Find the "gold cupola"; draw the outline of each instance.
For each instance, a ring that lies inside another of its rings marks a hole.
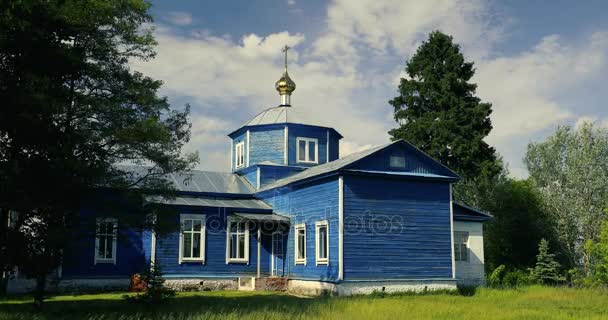
[[[285,56],[284,67],[284,71],[282,76],[275,84],[275,89],[279,92],[281,99],[281,106],[290,106],[290,97],[292,92],[296,90],[296,85],[294,81],[289,77],[287,70],[287,52],[291,47],[285,46],[282,50]]]

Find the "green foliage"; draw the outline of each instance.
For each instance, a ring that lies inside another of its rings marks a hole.
[[[549,252],[549,244],[546,239],[542,239],[539,244],[538,249],[537,261],[535,267],[530,270],[530,277],[532,281],[538,284],[549,284],[553,285],[565,282],[565,279],[560,273],[561,266],[555,259],[555,255]]]
[[[608,147],[608,131],[587,123],[575,130],[565,126],[558,127],[557,131],[544,142],[529,143],[525,161],[531,178],[539,188],[543,204],[555,223],[556,232],[559,236],[560,251],[564,252],[568,260],[568,265],[582,268],[583,276],[588,277],[591,271],[590,257],[585,254],[583,244],[589,240],[597,241],[600,234],[600,221],[608,219],[608,214],[602,210],[608,202]]]
[[[154,265],[144,272],[141,276],[142,281],[147,285],[144,293],[133,296],[125,296],[128,301],[147,303],[151,305],[155,305],[164,302],[168,298],[175,296],[175,291],[169,288],[164,286],[165,280],[160,265]]]
[[[74,225],[79,223],[78,206],[96,187],[110,187],[130,203],[129,210],[122,210],[119,223],[140,226],[151,221],[141,218],[143,214],[159,210],[154,208],[143,210],[144,191],[154,189],[164,196],[172,196],[171,184],[161,177],[165,174],[190,168],[198,160],[195,154],[182,155],[182,146],[188,142],[190,134],[189,107],[182,111],[173,110],[165,97],[157,95],[162,83],[131,69],[131,61],[153,59],[155,42],[150,25],[152,18],[148,11],[151,4],[143,0],[51,0],[47,1],[21,0],[0,3],[0,126],[0,208],[19,211],[15,237],[0,243],[0,247],[27,244],[14,251],[18,256],[3,256],[0,262],[9,266],[17,264],[21,272],[38,279],[41,303],[46,274],[55,269],[61,260],[61,252]],[[115,164],[125,163],[150,165],[149,170],[135,174]],[[107,201],[110,206],[118,201]]]
[[[599,285],[608,287],[608,220],[602,223],[599,238],[596,242],[589,240],[585,245],[587,254],[590,258],[590,268],[591,268],[589,277],[586,279],[586,283],[592,285]]]
[[[410,79],[402,78],[399,87],[399,95],[388,102],[394,107],[394,117],[400,126],[388,132],[393,140],[405,139],[458,173],[465,179],[474,179],[480,176],[493,176],[500,172],[501,168],[496,161],[495,150],[483,141],[492,128],[490,117],[492,104],[482,102],[475,95],[477,85],[469,82],[475,72],[472,62],[466,62],[459,45],[453,42],[453,38],[438,31],[429,34],[429,39],[422,44],[407,63],[405,70]]]
[[[545,211],[541,197],[534,183],[529,180],[515,180],[507,177],[503,177],[487,190],[478,206],[493,215],[493,219],[484,225],[484,254],[486,266],[491,270],[502,263],[510,270],[520,269],[524,270],[534,265],[536,261],[537,245],[543,237],[555,241],[557,237],[551,218]]]
[[[518,269],[508,270],[505,265],[500,265],[495,269],[494,269],[487,279],[487,285],[492,288],[514,288],[526,286],[532,284],[531,278],[529,274],[523,271]]]
[[[502,287],[502,282],[505,272],[506,266],[504,265],[500,265],[494,269],[488,277],[487,281],[487,285],[492,288],[498,288]]]
[[[502,280],[502,287],[509,288],[516,288],[531,285],[532,281],[529,273],[525,272],[521,270],[515,270],[506,272]]]

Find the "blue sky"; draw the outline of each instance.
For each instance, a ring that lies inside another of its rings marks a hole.
[[[163,92],[177,108],[187,102],[192,106],[193,136],[186,149],[199,151],[201,160],[200,169],[228,171],[229,141],[226,135],[263,109],[278,105],[279,99],[273,85],[281,73],[281,47],[286,44],[292,46],[289,61],[290,74],[298,86],[292,97],[293,107],[314,121],[333,126],[345,136],[341,146],[341,155],[386,142],[388,138],[386,131],[395,126],[388,100],[395,95],[399,78],[403,76],[404,62],[432,30],[438,29],[450,34],[462,45],[465,56],[476,63],[477,73],[473,80],[478,83],[478,94],[483,100],[493,103],[493,131],[486,141],[495,146],[508,163],[512,176],[523,177],[527,174],[522,161],[528,141],[542,140],[560,124],[576,125],[584,121],[595,121],[600,126],[608,126],[607,90],[608,68],[608,1],[533,1],[437,0],[417,1],[395,0],[323,0],[183,1],[153,1],[152,13],[155,18],[156,37],[159,42],[157,59],[147,62],[133,62],[134,68],[165,82]]]

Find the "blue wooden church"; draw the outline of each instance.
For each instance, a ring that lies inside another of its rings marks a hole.
[[[291,106],[290,97],[296,86],[288,74],[286,67],[276,86],[280,99],[280,105],[266,109],[230,133],[231,172],[191,171],[189,180],[178,174],[168,177],[179,191],[179,196],[171,200],[150,198],[150,202],[158,202],[176,209],[175,223],[177,232],[157,237],[153,232],[119,228],[120,211],[113,218],[98,218],[94,236],[66,249],[63,263],[57,274],[57,286],[67,289],[128,287],[130,276],[148,269],[152,261],[161,266],[170,287],[187,290],[230,289],[252,290],[273,283],[279,283],[293,292],[316,294],[327,292],[338,294],[352,294],[372,292],[455,288],[456,283],[484,283],[482,223],[491,218],[487,214],[452,201],[452,184],[459,180],[458,175],[405,141],[395,141],[343,157],[339,156],[340,133],[333,128],[304,121],[298,116],[297,106]],[[25,280],[17,278],[9,283],[9,290],[17,291],[26,287]],[[97,214],[101,209],[84,204],[82,214]]]

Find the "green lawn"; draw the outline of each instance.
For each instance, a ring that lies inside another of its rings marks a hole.
[[[315,318],[332,319],[392,319],[396,318],[413,319],[608,319],[608,293],[604,291],[585,289],[532,287],[524,289],[509,290],[479,289],[475,295],[469,297],[447,294],[372,296],[343,297],[301,298],[276,293],[223,291],[199,293],[183,293],[161,305],[153,306],[133,305],[123,300],[120,293],[71,296],[57,296],[49,299],[46,305],[46,311],[41,314],[34,314],[30,297],[18,297],[0,301],[0,319],[227,319],[311,319]]]

